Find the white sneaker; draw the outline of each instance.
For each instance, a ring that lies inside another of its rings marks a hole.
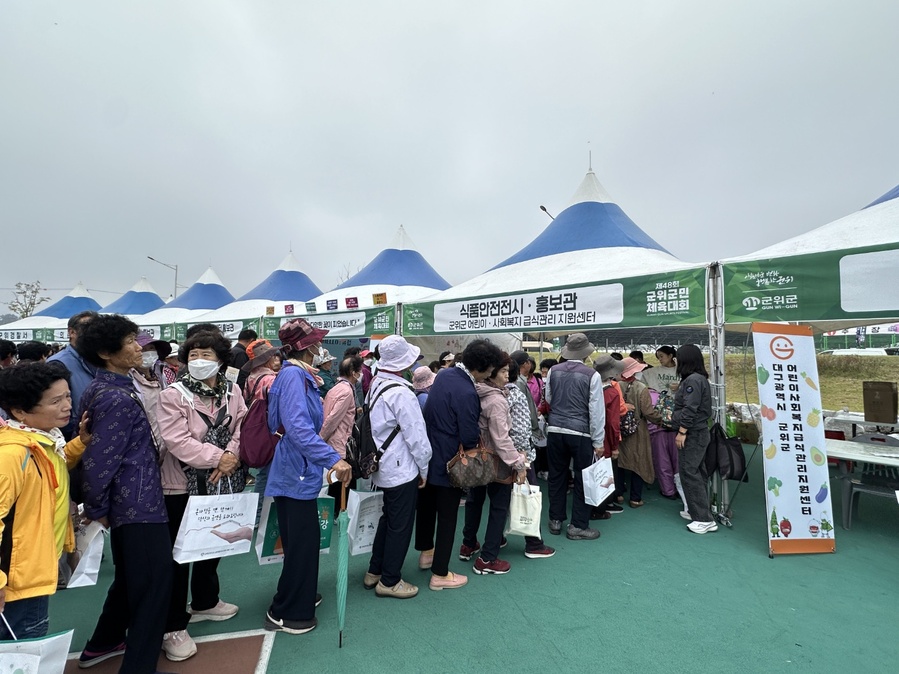
[[[168,632],[163,635],[162,649],[165,653],[167,658],[172,661],[182,661],[194,656],[197,652],[197,646],[185,629],[180,631]]]
[[[715,521],[703,522],[694,521],[687,525],[687,528],[694,533],[699,534],[704,534],[708,532],[712,532],[717,531],[718,527]]]
[[[216,606],[206,610],[198,611],[188,607],[188,610],[191,615],[190,622],[195,623],[205,620],[216,621],[223,621],[231,618],[235,616],[239,610],[238,606],[224,602],[219,600]]]
[[[687,510],[683,510],[679,513],[682,518],[683,518],[689,521],[693,521],[691,516]]]

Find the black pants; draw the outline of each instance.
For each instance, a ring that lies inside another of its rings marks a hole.
[[[381,584],[391,588],[402,578],[402,566],[410,545],[415,519],[419,480],[417,476],[412,481],[395,487],[383,489],[384,503],[373,545],[369,568],[370,573],[381,576]]]
[[[318,582],[320,535],[317,500],[299,500],[276,495],[274,502],[277,509],[279,526],[284,553],[284,562],[276,593],[268,610],[273,618],[295,621],[308,621],[315,617],[315,601]]]
[[[496,560],[498,557],[504,529],[509,510],[512,488],[512,484],[491,483],[485,486],[471,488],[466,499],[465,514],[465,522],[463,530],[463,544],[471,548],[477,547],[477,535],[481,522],[484,502],[488,494],[490,499],[490,507],[488,515],[488,521],[480,557],[487,562]]]
[[[549,463],[549,519],[563,521],[567,519],[567,493],[570,461],[574,458],[574,491],[572,501],[572,510],[571,525],[581,529],[589,527],[591,507],[585,503],[582,474],[582,470],[592,464],[595,457],[591,438],[583,436],[552,432],[548,436],[547,454]]]
[[[415,549],[421,551],[434,550],[432,573],[441,576],[445,576],[449,573],[448,566],[452,551],[457,521],[459,502],[463,494],[461,490],[454,487],[439,486],[428,483],[419,493],[417,511]]]
[[[216,606],[219,600],[219,581],[217,570],[220,559],[216,558],[187,564],[173,563],[171,599],[166,624],[166,632],[185,630],[190,620],[190,614],[186,611],[188,588],[190,588],[191,606],[194,610],[207,610]],[[173,546],[190,497],[187,493],[164,496],[169,521],[168,526],[172,545]]]
[[[123,674],[150,674],[157,671],[156,666],[160,652],[171,591],[172,547],[167,524],[125,524],[111,530],[110,539],[115,574],[95,630],[85,648],[91,651],[111,650],[124,641],[126,648],[119,672]]]

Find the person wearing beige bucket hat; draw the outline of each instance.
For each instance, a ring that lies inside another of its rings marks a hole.
[[[265,495],[274,497],[284,550],[284,562],[276,593],[266,614],[263,626],[266,630],[300,634],[311,631],[317,624],[315,613],[319,565],[319,524],[317,498],[322,486],[323,469],[333,469],[338,480],[348,485],[352,476],[351,466],[319,436],[323,421],[323,407],[318,387],[320,380],[312,363],[315,356],[323,353],[322,340],[328,331],[317,328],[304,319],[298,318],[286,322],[279,331],[279,338],[284,346],[286,359],[269,392],[269,428],[273,433],[282,426],[285,430],[278,444],[270,469]]]
[[[549,528],[551,534],[560,535],[563,521],[567,519],[567,491],[570,462],[574,459],[575,477],[571,519],[567,531],[567,537],[572,540],[594,540],[600,536],[600,532],[589,527],[591,507],[585,502],[582,471],[604,454],[605,424],[605,408],[600,374],[582,362],[596,351],[584,333],[575,333],[569,336],[561,352],[566,361],[550,368],[545,383],[545,398],[550,407],[547,431],[547,455],[549,466]]]
[[[432,450],[422,413],[411,384],[402,376],[420,357],[420,349],[398,335],[390,335],[380,342],[378,370],[372,381],[368,396],[372,438],[384,452],[378,471],[372,474],[372,481],[384,494],[384,505],[375,536],[368,570],[362,584],[369,589],[373,587],[378,596],[405,599],[417,595],[418,587],[402,579],[402,568],[412,538],[419,492],[427,483]]]

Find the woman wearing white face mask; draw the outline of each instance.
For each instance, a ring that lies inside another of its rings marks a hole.
[[[187,468],[196,469],[199,494],[207,492],[206,483],[218,484],[220,480],[230,481],[237,471],[246,471],[239,459],[240,424],[248,411],[241,392],[230,384],[223,373],[230,361],[230,342],[218,333],[200,332],[184,342],[179,351],[179,360],[187,365],[187,374],[163,391],[159,397],[157,418],[164,445],[160,452],[162,459],[162,484],[173,544],[189,499]],[[234,617],[239,607],[219,600],[218,558],[190,564],[174,564],[172,594],[163,645],[168,659],[176,661],[187,659],[196,653],[197,647],[186,631],[187,623],[203,620],[219,621]],[[227,425],[232,437],[223,448],[205,440],[211,424]],[[191,600],[190,609],[186,611],[189,575]]]

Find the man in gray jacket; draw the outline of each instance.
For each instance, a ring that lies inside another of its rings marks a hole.
[[[591,507],[585,502],[581,471],[603,455],[605,409],[601,378],[598,372],[583,363],[596,350],[583,333],[575,333],[569,336],[560,354],[566,361],[549,369],[545,383],[545,398],[550,407],[547,431],[547,454],[549,466],[549,529],[552,534],[560,535],[562,523],[567,517],[566,503],[569,467],[573,458],[575,474],[571,521],[567,529],[567,537],[572,540],[592,540],[600,537],[600,532],[589,527]]]

